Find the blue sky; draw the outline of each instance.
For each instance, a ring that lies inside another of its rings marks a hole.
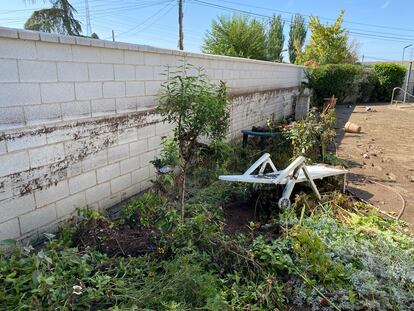
[[[350,36],[357,44],[357,48],[360,59],[364,55],[365,60],[401,60],[403,46],[414,43],[414,19],[411,14],[414,10],[414,1],[410,0],[255,0],[184,0],[184,26],[185,38],[184,45],[186,50],[198,52],[202,43],[205,32],[210,27],[212,19],[219,15],[232,15],[232,8],[261,15],[281,14],[284,19],[289,21],[293,12],[298,12],[306,16],[310,15],[319,16],[323,22],[332,22],[338,15],[341,9],[345,9],[344,26],[350,30]],[[111,29],[114,29],[117,41],[136,43],[168,48],[176,48],[178,28],[177,23],[177,0],[89,0],[90,13],[92,30],[98,34],[102,39],[111,39]],[[48,1],[39,0],[34,4],[29,0],[27,5],[23,0],[0,0],[0,26],[23,28],[24,23],[34,9],[45,7],[49,5]],[[83,23],[85,31],[85,0],[71,0],[72,5],[78,10],[77,18]],[[411,57],[412,51],[410,47],[406,52],[406,58]],[[286,34],[290,25],[285,24]]]

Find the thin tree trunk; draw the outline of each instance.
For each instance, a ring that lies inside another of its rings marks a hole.
[[[183,163],[181,167],[180,168],[181,172],[180,173],[180,181],[181,185],[180,186],[180,197],[181,213],[181,217],[182,221],[184,220],[185,212],[185,201],[186,183],[186,171],[187,163]]]

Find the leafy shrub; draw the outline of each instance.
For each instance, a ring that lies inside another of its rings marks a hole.
[[[375,72],[372,68],[364,68],[363,72],[362,72],[360,81],[358,87],[359,87],[357,100],[366,103],[366,102],[370,102],[377,101],[376,90],[378,83],[378,79]]]
[[[390,101],[392,94],[393,87],[402,87],[406,69],[401,65],[393,63],[378,63],[372,68],[365,68],[362,73],[359,85],[358,100],[365,102]],[[397,96],[398,91],[396,93]]]
[[[306,119],[295,122],[292,125],[286,132],[287,137],[291,142],[293,149],[293,159],[301,155],[313,161],[321,160],[325,161],[326,150],[334,140],[335,134],[334,126],[336,122],[335,112],[332,109],[325,114],[319,114],[316,108],[312,108],[309,113]]]
[[[332,64],[330,65],[325,65],[314,68],[308,69],[307,75],[309,88],[311,88],[313,92],[313,103],[317,106],[321,106],[324,98],[329,98],[333,96],[337,97],[339,104],[343,102],[347,96],[357,94],[358,88],[357,80],[362,72],[362,67],[358,65],[346,64]]]
[[[389,101],[392,95],[392,91],[394,87],[401,87],[403,83],[404,78],[406,71],[405,67],[395,63],[378,63],[374,65],[374,73],[376,81],[375,88],[375,94],[374,99],[380,101]]]
[[[159,96],[159,103],[156,109],[158,113],[162,116],[163,120],[175,125],[174,130],[174,140],[177,142],[180,161],[180,173],[178,185],[180,194],[181,214],[183,219],[185,212],[186,176],[188,167],[192,160],[197,146],[197,139],[204,137],[213,141],[215,140],[220,141],[224,139],[228,130],[230,114],[225,82],[221,81],[219,87],[212,83],[204,72],[202,68],[197,68],[191,65],[185,63],[181,66],[179,66],[176,72],[167,72],[167,80],[162,85],[162,89]]]

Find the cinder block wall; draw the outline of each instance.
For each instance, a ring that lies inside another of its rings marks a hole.
[[[34,238],[43,232],[48,231],[80,207],[104,208],[109,207],[149,187],[154,171],[149,162],[160,150],[161,138],[170,134],[173,127],[161,122],[153,110],[156,105],[156,95],[164,78],[165,66],[175,67],[183,59],[192,64],[203,67],[214,82],[226,80],[232,101],[232,118],[229,136],[234,139],[240,135],[240,129],[263,123],[268,118],[281,119],[291,114],[294,108],[294,99],[304,75],[303,68],[298,66],[235,58],[188,53],[145,46],[11,29],[0,27],[0,239],[15,238]]]

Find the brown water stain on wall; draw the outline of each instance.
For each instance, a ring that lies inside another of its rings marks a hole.
[[[65,124],[53,126],[45,126],[40,128],[4,133],[0,137],[0,141],[10,141],[23,138],[27,136],[50,135],[57,133],[65,143],[65,154],[64,158],[56,162],[8,175],[0,178],[0,192],[8,187],[12,188],[13,196],[22,196],[36,190],[45,189],[68,177],[68,169],[74,164],[107,148],[117,142],[118,135],[131,128],[141,128],[161,122],[159,118],[153,110],[146,110],[148,111],[129,113],[124,115],[71,122]]]

